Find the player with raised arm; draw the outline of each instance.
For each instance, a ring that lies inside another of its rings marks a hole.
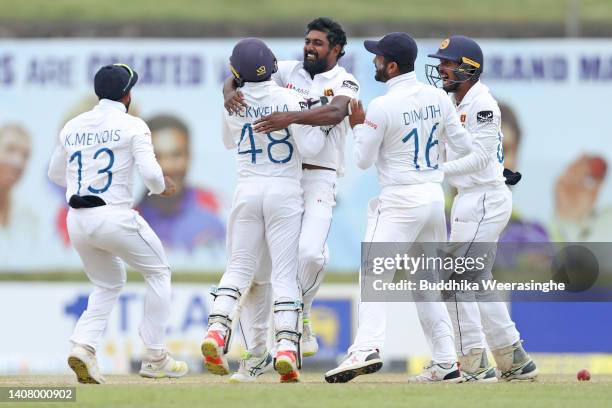
[[[263,115],[276,111],[299,110],[302,99],[295,91],[278,86],[271,78],[277,67],[276,57],[262,41],[254,38],[248,38],[238,42],[231,55],[230,66],[249,107],[242,111],[225,112],[223,139],[227,148],[236,150],[238,181],[228,222],[227,237],[228,260],[226,270],[218,286],[213,291],[214,301],[207,334],[202,346],[206,366],[213,374],[228,375],[229,369],[225,355],[230,344],[233,322],[241,297],[249,287],[254,277],[256,268],[265,250],[271,261],[271,272],[267,270],[272,289],[276,350],[273,366],[281,376],[281,382],[294,382],[299,380],[300,355],[299,346],[301,331],[300,313],[302,308],[300,292],[297,279],[298,267],[298,247],[303,209],[303,194],[300,182],[302,175],[302,157],[316,156],[325,143],[324,134],[319,127],[292,125],[282,130],[262,133],[253,129],[253,122]],[[272,359],[266,357],[265,363]]]
[[[293,123],[317,126],[322,126],[326,134],[324,146],[316,156],[304,159],[302,166],[303,170],[302,187],[304,194],[304,212],[299,243],[299,281],[303,298],[303,324],[302,351],[304,356],[314,355],[318,350],[318,344],[310,322],[310,311],[315,296],[324,278],[325,267],[329,258],[327,240],[331,225],[337,178],[344,173],[344,140],[349,130],[347,115],[349,100],[359,96],[359,85],[354,76],[338,65],[338,60],[343,56],[346,43],[346,34],[338,23],[328,18],[317,18],[308,24],[303,51],[304,61],[278,61],[278,71],[271,78],[280,86],[292,89],[307,99],[301,106],[309,109],[284,112],[278,111],[254,121],[254,131],[263,133],[281,130]],[[234,379],[238,381],[253,381],[261,371],[262,361],[266,359],[265,346],[267,313],[263,314],[267,282],[254,281],[250,291],[245,297],[241,310],[240,322],[248,351],[238,374]],[[238,112],[248,104],[240,90],[236,90],[233,78],[229,78],[224,87],[225,105],[228,111]],[[259,264],[259,268],[266,268],[269,262],[265,259]]]
[[[71,241],[82,260],[88,277],[96,287],[89,297],[87,308],[78,321],[71,339],[73,346],[67,361],[81,383],[104,383],[105,379],[100,373],[95,354],[107,324],[109,315],[126,281],[125,263],[142,273],[146,287],[143,320],[139,332],[146,348],[140,372],[141,376],[155,378],[184,376],[188,369],[186,363],[174,360],[167,352],[164,339],[170,314],[171,290],[171,273],[161,242],[143,218],[133,208],[133,190],[132,171],[135,165],[151,194],[172,195],[175,190],[172,180],[164,177],[154,154],[150,132],[144,121],[127,113],[131,100],[131,89],[138,80],[138,74],[125,64],[103,66],[96,74],[94,80],[95,92],[100,100],[97,106],[67,122],[61,132],[49,166],[48,176],[54,183],[67,188],[66,195],[70,208],[67,217],[67,225]]]
[[[414,64],[417,54],[417,43],[406,33],[386,34],[380,41],[364,41],[365,48],[375,55],[376,80],[388,84],[387,93],[372,100],[366,115],[360,102],[352,100],[350,122],[354,135],[354,158],[357,166],[364,170],[376,164],[381,193],[368,204],[368,223],[364,242],[391,242],[409,246],[415,242],[446,242],[446,232],[443,191],[441,185],[443,174],[439,167],[438,156],[439,141],[445,141],[461,154],[470,152],[470,137],[462,126],[449,98],[443,91],[419,82],[414,71]],[[326,381],[333,383],[350,381],[358,375],[374,373],[382,367],[381,353],[385,339],[386,317],[385,303],[376,302],[360,302],[357,334],[345,360],[336,368],[325,373]],[[421,325],[432,352],[432,361],[416,379],[420,382],[462,382],[454,347],[453,327],[444,303],[439,301],[419,301],[416,305]]]
[[[463,243],[481,253],[484,246],[490,252],[483,279],[490,279],[495,256],[496,243],[509,220],[512,210],[512,193],[506,185],[517,183],[516,174],[508,170],[504,171],[503,136],[501,129],[501,115],[497,102],[488,89],[480,80],[484,63],[482,50],[474,40],[464,36],[454,36],[443,40],[437,52],[428,56],[441,60],[438,65],[426,65],[428,81],[451,94],[462,121],[473,138],[473,152],[463,157],[450,145],[446,146],[447,162],[442,165],[442,170],[451,184],[458,189],[452,208],[450,241]],[[459,298],[465,294],[455,292],[453,299],[447,303],[456,333],[457,351],[462,370],[467,381],[497,381],[495,369],[489,364],[485,344],[485,337],[495,359],[502,379],[509,380],[519,379],[526,380],[535,378],[538,372],[535,364],[523,348],[519,334],[504,303],[476,296],[477,302],[466,301]],[[484,243],[480,245],[470,245],[474,242]]]

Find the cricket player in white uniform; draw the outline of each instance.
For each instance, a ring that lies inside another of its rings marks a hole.
[[[324,147],[316,157],[304,158],[302,188],[304,192],[304,213],[299,244],[299,280],[303,298],[303,330],[301,350],[304,356],[314,355],[318,350],[318,344],[310,322],[310,311],[315,296],[324,278],[325,267],[329,258],[327,240],[331,225],[337,178],[344,173],[344,142],[349,130],[347,105],[351,98],[359,98],[359,85],[356,79],[337,63],[344,54],[343,49],[346,43],[346,34],[338,23],[327,18],[317,18],[308,24],[304,48],[304,61],[279,61],[277,71],[271,78],[280,86],[292,89],[307,99],[301,106],[308,108],[301,111],[276,112],[255,122],[254,130],[263,133],[284,129],[294,123],[324,127],[326,135]],[[269,283],[255,279],[241,306],[240,323],[248,352],[238,373],[232,378],[237,381],[251,381],[264,371],[268,359],[266,350],[267,316],[265,302]],[[226,107],[229,111],[239,111],[245,104],[240,92],[234,89],[233,80],[229,80],[225,85]],[[259,269],[269,269],[269,260],[265,259],[259,264]],[[266,276],[259,271],[255,276]]]
[[[303,209],[302,189],[300,183],[302,175],[302,156],[311,157],[319,153],[325,142],[323,131],[319,127],[292,125],[280,131],[260,133],[253,129],[253,122],[261,117],[274,111],[299,110],[302,99],[298,93],[279,86],[270,78],[278,66],[274,55],[261,40],[250,38],[239,41],[234,48],[230,61],[232,71],[239,82],[248,107],[240,112],[226,112],[224,127],[224,142],[229,149],[237,148],[238,180],[228,224],[227,239],[228,261],[225,273],[213,294],[215,299],[209,319],[209,328],[202,346],[207,368],[215,374],[228,374],[229,369],[224,355],[229,347],[233,322],[241,297],[249,287],[264,251],[268,252],[271,263],[270,279],[273,293],[274,325],[276,344],[274,367],[281,376],[281,382],[294,382],[299,380],[299,354],[301,298],[298,282],[298,247]]]
[[[155,378],[184,376],[188,369],[184,362],[176,361],[167,353],[164,339],[170,313],[171,291],[171,272],[161,242],[143,218],[133,208],[133,188],[132,171],[135,166],[151,194],[172,195],[175,189],[171,180],[164,177],[154,154],[150,132],[144,121],[127,113],[131,99],[131,89],[138,79],[138,74],[125,64],[103,66],[97,73],[94,80],[95,91],[100,100],[97,106],[67,122],[59,136],[59,142],[53,154],[48,171],[49,178],[60,186],[67,187],[66,197],[71,207],[67,216],[67,225],[71,241],[82,260],[88,277],[96,287],[89,297],[87,309],[79,319],[71,339],[73,346],[67,362],[81,383],[105,383],[99,371],[95,354],[107,324],[108,318],[126,281],[125,263],[142,273],[146,287],[143,319],[139,332],[146,348],[140,372],[141,376]]]
[[[366,116],[360,103],[352,100],[350,121],[354,135],[354,156],[357,165],[364,170],[376,164],[381,194],[370,201],[365,242],[392,242],[409,244],[415,242],[446,242],[446,229],[444,209],[444,196],[441,184],[443,177],[438,161],[438,141],[445,141],[461,154],[470,152],[470,136],[463,128],[448,96],[440,90],[417,81],[414,70],[417,48],[415,41],[406,33],[390,33],[378,41],[364,41],[365,48],[375,54],[376,80],[387,83],[388,90],[385,95],[375,98],[370,104]],[[376,302],[360,302],[358,329],[353,345],[348,350],[349,355],[339,367],[326,373],[324,378],[329,382],[348,382],[358,375],[376,372],[382,367],[381,353],[385,335],[385,304]],[[416,381],[429,382],[437,381],[460,382],[461,378],[454,348],[453,328],[444,302],[416,302],[421,325],[432,351],[432,360]]]
[[[514,175],[503,167],[503,135],[501,131],[501,117],[498,105],[488,89],[479,79],[483,69],[483,54],[479,45],[472,39],[462,36],[453,36],[442,41],[439,50],[428,56],[441,60],[438,66],[426,65],[428,80],[437,86],[441,84],[444,90],[451,93],[462,122],[473,138],[473,151],[463,158],[451,145],[446,145],[447,162],[441,165],[448,180],[458,191],[453,203],[450,241],[465,243],[477,251],[490,251],[485,278],[492,278],[491,271],[495,257],[495,246],[510,217],[512,209],[512,194],[506,183],[505,173],[510,180]],[[447,305],[454,325],[458,356],[465,379],[469,381],[498,381],[495,370],[488,362],[485,344],[485,337],[495,359],[503,380],[532,379],[537,376],[537,367],[522,347],[519,334],[504,303],[484,298],[477,302],[461,301],[459,292]],[[492,244],[470,245],[474,242]]]

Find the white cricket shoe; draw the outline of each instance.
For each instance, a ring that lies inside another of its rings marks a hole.
[[[432,361],[429,365],[425,366],[422,373],[415,377],[414,381],[420,383],[444,382],[453,383],[459,383],[464,381],[457,363],[447,364],[437,364]]]
[[[79,383],[88,384],[104,384],[106,381],[100,372],[95,354],[90,351],[86,348],[80,345],[74,345],[68,357],[68,364],[75,373]]]
[[[498,382],[496,371],[494,367],[490,365],[485,348],[475,348],[470,350],[464,355],[459,355],[459,365],[465,382]]]
[[[302,345],[301,344],[302,355],[305,357],[314,356],[318,351],[318,344],[316,336],[313,332],[311,324],[309,319],[304,319],[303,322]]]
[[[468,372],[462,371],[463,380],[466,382],[496,382],[498,381],[496,369],[492,366],[487,366],[489,367],[484,367],[472,372]]]
[[[148,358],[143,359],[139,375],[148,378],[178,378],[184,376],[188,371],[188,367],[186,363],[182,361],[178,361],[171,357],[168,352],[164,352],[163,356],[157,360],[152,360]]]
[[[255,356],[246,350],[242,356],[238,370],[238,371],[231,376],[229,381],[233,383],[238,383],[255,382],[258,378],[260,376],[273,369],[273,359],[270,353],[267,352],[260,356]]]
[[[496,361],[501,380],[511,381],[515,380],[532,381],[536,379],[538,375],[538,370],[536,364],[526,352],[522,345],[522,341],[519,341],[509,346],[496,350],[492,350],[492,353]]]
[[[377,372],[382,368],[383,364],[379,354],[378,350],[372,349],[374,350],[355,351],[349,354],[345,360],[336,368],[325,373],[325,380],[329,383],[345,383],[350,381],[359,375],[370,374]]]

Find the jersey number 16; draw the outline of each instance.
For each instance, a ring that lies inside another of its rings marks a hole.
[[[436,155],[435,163],[432,167],[430,156],[431,151],[434,146],[438,145],[438,140],[433,140],[435,132],[439,123],[435,123],[429,135],[425,149],[424,154],[427,168],[434,169],[438,168],[437,160],[438,162],[438,158]],[[418,129],[414,127],[407,135],[402,138],[402,143],[408,143],[409,140],[412,139],[414,144],[414,156],[413,160],[415,169],[420,170],[421,166],[419,163],[419,154],[420,152],[419,147],[420,145],[419,140]]]

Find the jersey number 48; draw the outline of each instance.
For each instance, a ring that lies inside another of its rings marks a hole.
[[[267,146],[267,152],[269,160],[274,163],[281,164],[289,162],[291,160],[293,152],[293,145],[288,141],[290,134],[288,129],[284,129],[286,136],[280,139],[276,139],[272,137],[271,133],[267,133],[267,137],[270,142]],[[253,130],[251,123],[247,123],[243,126],[240,139],[238,143],[238,154],[251,154],[251,163],[256,165],[257,154],[262,153],[262,149],[257,149],[255,143]],[[279,145],[281,144],[286,145],[288,149],[288,155],[284,158],[275,158],[272,153],[272,149],[275,145]],[[247,134],[247,132],[250,145],[250,150],[240,150],[240,147]]]

